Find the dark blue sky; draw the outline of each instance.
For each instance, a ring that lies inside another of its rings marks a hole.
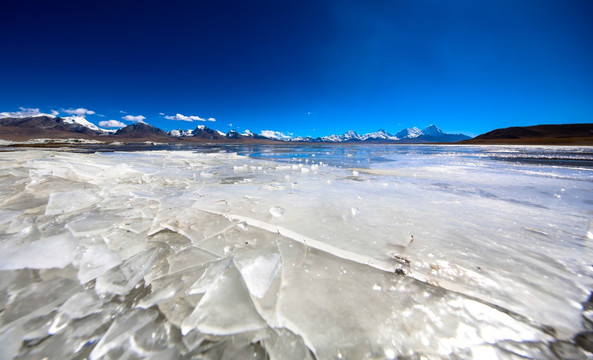
[[[287,1],[47,1],[5,0],[0,3],[0,111],[18,111],[19,107],[38,108],[44,112],[82,107],[96,112],[85,117],[95,123],[107,120],[124,121],[123,115],[143,115],[146,122],[167,130],[193,128],[200,123],[226,132],[231,127],[256,131],[271,129],[299,135],[321,136],[353,129],[364,134],[381,128],[394,132],[406,127],[436,124],[448,132],[463,132],[475,135],[500,127],[553,123],[593,122],[593,0],[466,1],[392,0],[387,1],[311,0]],[[216,122],[166,120],[175,115],[215,118]]]

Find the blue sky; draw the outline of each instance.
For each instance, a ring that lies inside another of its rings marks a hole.
[[[135,120],[124,116],[143,116],[145,122],[166,130],[194,128],[201,123],[226,132],[232,128],[257,132],[268,129],[301,135],[321,136],[354,130],[361,133],[384,129],[393,133],[405,127],[425,127],[433,122],[447,132],[463,132],[473,136],[500,127],[554,123],[593,122],[593,0],[460,1],[400,0],[379,1],[321,0],[278,1],[32,1],[8,0],[0,2],[0,49],[0,111],[18,111],[20,106],[47,112],[82,108],[95,112],[84,116],[93,123],[115,119],[128,125]],[[168,120],[180,113],[188,121]]]

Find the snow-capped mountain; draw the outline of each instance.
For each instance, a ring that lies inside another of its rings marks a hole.
[[[3,116],[8,113],[0,113],[0,125],[22,128],[33,129],[37,129],[45,131],[50,131],[54,130],[59,131],[63,131],[89,135],[106,135],[113,134],[115,131],[103,129],[91,123],[81,116],[59,117],[52,114],[35,114],[31,116],[15,116],[17,117]]]
[[[71,124],[77,124],[88,128],[95,131],[106,133],[114,133],[117,131],[115,130],[105,129],[101,128],[90,122],[84,117],[82,116],[70,116],[68,117],[64,117],[60,118],[66,123]]]
[[[382,129],[376,132],[364,134],[359,134],[351,130],[342,135],[332,135],[314,139],[310,139],[310,141],[335,142],[376,141],[415,142],[450,142],[468,139],[470,138],[462,134],[446,134],[435,125],[433,124],[422,130],[416,127],[403,129],[395,134],[392,134]]]
[[[360,134],[352,130],[340,135],[331,135],[317,138],[296,136],[273,130],[264,130],[257,134],[247,130],[242,133],[232,130],[226,133],[199,124],[195,129],[183,130],[179,129],[166,132],[144,123],[136,123],[125,127],[117,131],[104,129],[90,122],[83,116],[77,116],[59,117],[54,114],[27,113],[27,117],[17,113],[1,112],[0,117],[0,126],[6,126],[15,129],[28,129],[29,132],[36,131],[35,135],[39,136],[44,132],[44,136],[51,137],[52,132],[58,137],[57,131],[74,133],[84,136],[110,136],[138,138],[158,137],[160,142],[168,138],[172,141],[180,140],[195,141],[217,141],[270,140],[288,142],[329,142],[333,143],[352,142],[388,142],[411,143],[436,142],[453,142],[469,139],[469,137],[461,134],[449,134],[445,133],[433,124],[421,130],[416,127],[404,129],[394,134],[381,129],[375,132],[364,134]],[[10,129],[5,128],[5,132]]]
[[[432,124],[422,130],[422,132],[424,135],[435,136],[440,136],[444,135],[444,134],[441,129],[439,129],[436,125]]]
[[[193,136],[194,130],[192,129],[183,130],[181,129],[177,129],[169,131],[169,135],[175,137],[184,137]]]
[[[330,142],[334,143],[349,142],[401,142],[408,143],[415,142],[419,143],[426,142],[451,142],[469,139],[467,136],[460,134],[446,134],[435,125],[433,124],[421,130],[416,127],[403,129],[394,135],[382,129],[375,132],[364,134],[360,134],[352,130],[340,135],[331,135],[317,138],[307,137],[298,137],[278,131],[270,130],[262,130],[259,135],[247,130],[243,133],[232,130],[225,134],[219,131],[208,128],[203,125],[199,125],[194,131],[188,130],[187,131],[175,130],[169,132],[170,135],[176,137],[198,136],[212,140],[225,138],[228,139],[240,139],[244,138],[261,139],[289,142]]]
[[[38,112],[38,109],[25,109],[21,108],[21,109],[26,111],[12,112],[0,112],[0,119],[4,119],[3,123],[9,124],[7,123],[20,124],[17,126],[21,126],[24,124],[28,124],[32,125],[45,121],[46,126],[55,123],[54,127],[68,127],[66,124],[72,125],[74,127],[81,126],[100,133],[109,134],[115,133],[115,130],[110,130],[102,128],[90,122],[83,116],[78,116],[76,115],[64,117],[57,117],[58,112],[56,111],[51,114]]]
[[[414,128],[406,128],[402,130],[395,134],[395,136],[399,139],[412,139],[424,135],[423,131],[416,127],[412,127]],[[436,128],[435,124],[430,126],[435,126]]]

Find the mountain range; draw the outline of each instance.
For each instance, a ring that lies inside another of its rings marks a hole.
[[[593,124],[572,124],[527,126],[496,129],[473,138],[462,134],[446,134],[434,124],[422,129],[416,127],[403,129],[394,134],[381,130],[372,133],[360,134],[351,130],[341,135],[332,135],[314,138],[310,137],[295,137],[272,130],[264,130],[258,135],[247,130],[242,133],[232,130],[226,133],[199,124],[194,130],[174,130],[167,132],[142,122],[132,124],[118,130],[103,129],[91,123],[81,116],[59,117],[45,114],[36,116],[10,117],[0,114],[0,138],[17,142],[32,139],[66,139],[70,138],[87,139],[108,142],[160,142],[164,143],[183,142],[232,142],[255,143],[281,142],[308,143],[359,143],[363,142],[388,143],[436,143],[457,142],[463,144],[510,144],[557,145],[593,145]]]
[[[342,135],[332,135],[314,138],[310,137],[294,137],[276,131],[266,130],[257,135],[247,130],[243,133],[232,130],[226,133],[199,124],[194,130],[184,130],[178,129],[167,132],[142,122],[129,125],[116,131],[101,128],[91,123],[81,116],[61,117],[45,115],[25,117],[8,117],[0,118],[0,125],[5,138],[20,140],[24,138],[43,137],[50,138],[79,137],[104,138],[147,140],[168,142],[181,141],[211,141],[215,142],[228,141],[274,141],[297,142],[329,142],[333,143],[354,142],[391,142],[414,143],[441,142],[454,142],[471,138],[462,134],[446,134],[435,125],[431,125],[422,130],[416,127],[404,129],[394,134],[381,130],[371,133],[359,134],[352,130]]]

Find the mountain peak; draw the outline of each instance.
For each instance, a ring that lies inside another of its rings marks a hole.
[[[168,137],[169,135],[161,129],[157,128],[143,122],[139,122],[127,126],[123,128],[118,130],[115,134],[117,136],[124,136],[138,138],[142,138],[152,136],[163,136]]]
[[[416,138],[422,135],[423,135],[423,133],[419,128],[415,127],[411,128],[406,128],[395,134],[396,137],[400,139],[409,139]]]
[[[431,124],[422,130],[422,132],[424,135],[435,136],[440,136],[444,134],[441,129],[436,126],[435,124]]]

